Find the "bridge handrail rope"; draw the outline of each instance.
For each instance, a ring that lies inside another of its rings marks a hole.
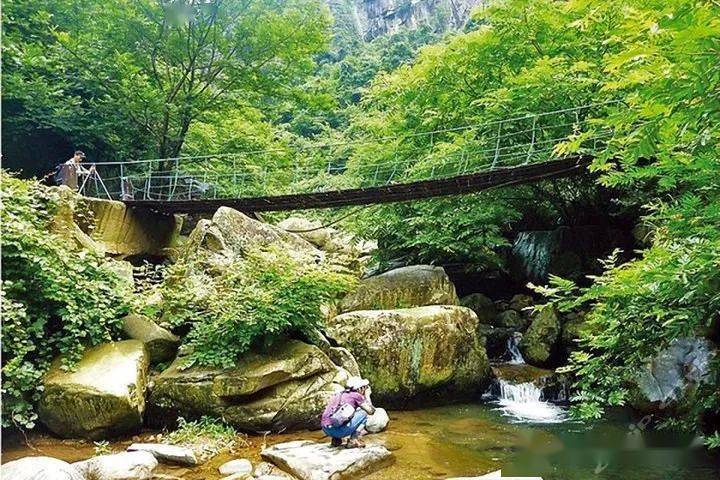
[[[95,181],[95,194],[125,200],[138,199],[160,201],[295,195],[394,185],[422,180],[442,180],[469,174],[551,161],[558,158],[557,145],[576,140],[577,153],[597,152],[614,133],[608,128],[593,128],[592,110],[622,103],[618,101],[609,101],[463,126],[372,138],[217,154],[94,163],[96,168],[108,173],[102,186],[110,185],[117,190],[99,192]],[[293,162],[287,159],[293,152],[320,152]],[[360,161],[363,156],[371,155],[374,150],[383,158],[375,162]],[[351,146],[357,147],[370,146],[370,153],[356,150],[332,151]],[[86,182],[82,193],[93,197],[92,186]],[[257,160],[272,154],[282,154],[262,162]],[[441,136],[475,131],[472,136],[462,135]],[[417,138],[426,138],[425,144],[416,142]],[[226,170],[231,161],[232,171]]]
[[[497,125],[499,123],[510,123],[533,118],[537,118],[564,113],[574,112],[623,103],[619,99],[603,102],[593,103],[575,107],[531,114],[493,121],[421,132],[417,132],[379,137],[339,142],[328,142],[310,145],[298,145],[292,149],[298,151],[323,149],[330,147],[370,144],[402,138],[414,138],[420,136],[432,136],[443,133],[450,133],[467,130],[478,129]],[[162,162],[172,160],[210,159],[219,156],[228,157],[268,153],[281,153],[286,152],[287,148],[272,148],[229,153],[183,156],[132,160],[122,161],[95,162],[95,165],[101,166],[138,164],[152,162]]]

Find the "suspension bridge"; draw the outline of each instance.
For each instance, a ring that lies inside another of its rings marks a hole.
[[[84,178],[79,190],[86,196],[121,200],[129,206],[147,208],[166,213],[212,212],[220,206],[228,206],[246,212],[257,212],[325,208],[395,202],[477,192],[491,188],[524,184],[576,174],[583,171],[596,155],[607,147],[613,132],[596,121],[617,105],[616,101],[512,117],[487,123],[352,141],[265,149],[224,154],[95,163],[93,174]]]

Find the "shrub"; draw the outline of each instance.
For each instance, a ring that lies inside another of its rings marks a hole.
[[[196,363],[204,366],[231,367],[240,355],[256,343],[294,332],[301,332],[319,325],[323,318],[320,310],[324,304],[337,298],[352,286],[353,276],[335,271],[326,263],[316,263],[311,259],[298,260],[277,248],[263,251],[249,251],[242,257],[237,257],[219,273],[204,267],[202,256],[174,265],[169,271],[162,289],[164,304],[163,318],[176,328],[190,329],[185,341],[191,348],[185,366],[190,366]]]
[[[201,462],[223,452],[233,452],[236,447],[248,447],[249,443],[246,437],[221,420],[206,416],[202,416],[199,420],[187,421],[182,417],[178,417],[178,428],[164,437],[163,442],[168,444],[181,446],[193,450]]]
[[[3,323],[2,354],[2,371],[3,427],[15,426],[32,429],[36,418],[34,407],[41,393],[41,379],[53,359],[60,354],[64,357],[64,368],[70,368],[73,362],[79,359],[85,347],[113,339],[119,332],[120,318],[125,309],[125,300],[117,293],[123,291],[120,279],[108,269],[102,268],[102,259],[91,252],[73,249],[71,242],[51,231],[52,220],[60,202],[57,190],[44,187],[37,183],[19,180],[4,172],[1,174],[2,222],[2,293],[1,302]]]
[[[661,207],[646,220],[656,224],[652,246],[642,252],[642,258],[617,266],[614,260],[608,262],[608,269],[588,288],[580,289],[567,280],[553,278],[549,288],[536,288],[562,310],[566,311],[581,307],[589,309],[587,329],[583,329],[580,341],[580,350],[573,353],[568,369],[577,374],[576,414],[584,418],[600,418],[605,406],[624,405],[629,397],[629,390],[640,367],[677,337],[713,334],[710,330],[720,310],[720,209],[716,196],[705,202],[698,197],[688,194],[678,201]],[[711,361],[711,372],[706,381],[683,405],[675,405],[674,417],[663,420],[665,426],[692,428],[705,417],[710,417],[720,409],[720,399],[717,395],[720,364]],[[703,425],[711,429],[717,426]]]

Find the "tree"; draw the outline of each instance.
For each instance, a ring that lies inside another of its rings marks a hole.
[[[93,140],[102,140],[114,146],[117,153],[125,153],[122,144],[140,144],[132,153],[149,152],[158,157],[173,157],[180,153],[188,130],[193,121],[229,106],[260,103],[265,97],[285,94],[313,68],[313,56],[325,49],[329,18],[326,8],[318,0],[175,0],[138,0],[123,2],[72,1],[63,0],[50,4],[30,0],[29,4],[11,4],[10,9],[8,58],[3,60],[8,80],[3,99],[16,104],[16,115],[9,120],[23,133],[46,117],[50,127],[62,135],[93,131]],[[26,79],[41,85],[50,93],[39,99],[31,99],[20,87]],[[58,117],[64,104],[70,104],[67,121],[61,124]],[[72,123],[85,117],[97,128],[91,129]],[[113,124],[118,118],[121,129],[113,130]]]

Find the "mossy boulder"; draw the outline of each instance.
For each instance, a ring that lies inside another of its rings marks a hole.
[[[142,426],[148,370],[148,355],[143,343],[136,339],[99,345],[86,351],[73,371],[62,370],[60,359],[56,360],[44,378],[44,388],[38,411],[40,421],[60,437],[80,437],[92,439],[99,439],[114,435],[136,431]]]
[[[578,349],[578,340],[580,339],[584,332],[588,331],[590,327],[586,319],[585,315],[579,314],[572,313],[565,315],[562,327],[561,340],[564,351],[568,353],[574,350]]]
[[[122,327],[124,332],[129,338],[141,341],[147,349],[149,356],[149,361],[153,364],[169,360],[174,357],[180,344],[180,338],[175,335],[168,330],[159,326],[153,321],[144,316],[135,314],[130,314],[123,318],[123,322]]]
[[[493,301],[488,297],[481,293],[474,293],[464,297],[460,300],[460,304],[465,307],[469,308],[475,312],[480,323],[487,324],[494,324],[497,313],[496,307]]]
[[[531,323],[524,335],[520,343],[521,352],[527,363],[539,366],[546,366],[550,364],[557,350],[561,332],[561,323],[557,312],[552,308],[547,308],[535,313],[531,316]]]
[[[528,324],[528,319],[520,313],[518,311],[510,309],[498,314],[495,320],[495,325],[502,328],[510,328],[517,331],[524,330]]]
[[[456,306],[426,306],[407,309],[376,311],[358,311],[342,314],[329,321],[326,328],[329,337],[352,352],[359,364],[360,370],[371,382],[374,400],[383,405],[398,408],[415,407],[418,402],[467,398],[480,393],[487,383],[489,376],[489,365],[484,345],[484,338],[478,335],[478,317],[468,308]]]
[[[340,310],[346,312],[361,310],[383,310],[399,308],[406,308],[433,305],[458,305],[459,301],[455,288],[443,268],[429,265],[415,265],[394,269],[382,274],[361,280],[356,291],[345,297],[341,303]]]
[[[194,366],[183,370],[184,360],[181,356],[156,378],[150,399],[150,413],[147,418],[155,421],[171,423],[179,416],[187,418],[197,418],[206,415],[220,417],[230,424],[244,431],[276,431],[290,429],[319,428],[319,417],[328,399],[334,394],[342,390],[349,376],[348,372],[334,364],[318,347],[295,340],[280,340],[273,345],[261,350],[246,353],[231,369],[215,369]]]
[[[530,295],[522,294],[515,294],[511,299],[509,303],[509,308],[521,313],[526,312],[525,309],[533,305],[534,301]]]

